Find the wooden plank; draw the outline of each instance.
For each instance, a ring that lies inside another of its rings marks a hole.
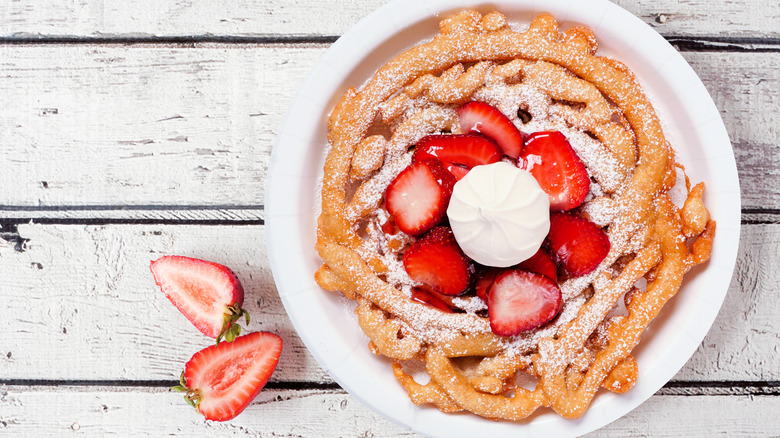
[[[780,422],[775,414],[780,404],[778,397],[690,397],[654,396],[627,415],[589,436],[597,437],[644,437],[650,435],[656,437],[707,436],[723,435],[741,437],[776,436],[780,431]]]
[[[78,388],[24,387],[0,386],[0,433],[15,436],[62,436],[66,434],[81,433],[93,436],[139,435],[160,436],[260,436],[377,437],[419,436],[376,414],[342,391],[292,390],[264,390],[241,415],[226,423],[206,422],[181,399],[181,395],[164,390],[100,388]],[[670,396],[656,395],[627,415],[588,436],[595,437],[643,437],[650,433],[655,437],[699,436],[727,435],[740,437],[771,436],[780,434],[780,420],[776,414],[780,406],[780,398],[771,396],[738,397],[716,396]]]
[[[381,437],[416,436],[374,413],[342,391],[326,391],[264,390],[242,414],[229,422],[207,422],[183,400],[181,394],[164,389],[147,391],[106,388],[0,387],[0,434],[15,436],[62,436],[66,434],[78,433],[90,436],[178,436],[182,437],[203,436],[310,436],[325,437],[350,436]]]
[[[215,45],[194,49],[146,46],[1,46],[0,93],[7,104],[0,107],[0,161],[13,164],[13,172],[0,173],[0,205],[46,206],[57,205],[154,205],[255,206],[262,203],[266,169],[276,130],[297,88],[323,51],[322,47],[235,45]]]
[[[164,254],[179,254],[216,261],[232,268],[246,286],[246,307],[253,317],[250,330],[271,330],[281,335],[287,345],[274,381],[331,382],[296,335],[283,308],[269,268],[262,226],[146,225],[19,225],[17,242],[24,241],[22,253],[10,245],[0,246],[0,274],[4,304],[0,308],[0,361],[3,380],[113,380],[124,381],[175,380],[189,356],[211,343],[184,319],[156,288],[148,270],[148,262]],[[780,289],[780,271],[773,268],[780,263],[780,225],[744,225],[738,262],[727,299],[705,341],[675,379],[695,382],[728,381],[780,381],[780,357],[777,353],[780,326],[776,322],[780,304],[771,292]]]
[[[776,90],[780,89],[780,58],[777,54],[719,53],[687,53],[682,54],[701,78],[720,111],[732,143],[739,174],[743,209],[777,209],[780,205],[780,167],[776,165],[780,157],[778,138],[780,138],[780,97]],[[754,62],[749,60],[756,60],[755,68],[736,69],[736,65]]]
[[[234,0],[227,6],[220,0],[185,1],[177,0],[124,2],[117,0],[88,0],[77,2],[68,2],[24,0],[0,3],[0,37],[65,36],[86,38],[97,37],[116,37],[201,35],[262,37],[272,35],[340,35],[366,15],[388,2],[388,0],[371,0],[356,2],[347,0],[309,1],[268,0],[260,3],[249,0]],[[747,3],[724,0],[711,1],[701,0],[672,0],[642,1],[616,0],[617,4],[636,15],[665,35],[711,35],[735,37],[779,37],[780,8],[775,0],[758,0]]]
[[[64,206],[83,211],[96,206],[101,217],[128,217],[116,210],[135,207],[183,206],[206,209],[255,207],[263,204],[265,175],[275,134],[295,92],[327,45],[302,46],[205,44],[190,48],[145,45],[1,46],[0,90],[5,102],[0,109],[0,162],[12,164],[14,170],[0,173],[0,216],[12,218],[52,217],[44,210]],[[780,205],[776,146],[780,119],[777,90],[780,86],[780,53],[684,53],[701,77],[720,109],[733,142],[743,188],[743,204],[746,208],[779,209]]]
[[[388,0],[368,0],[361,3],[347,0],[325,1],[302,1],[274,0],[259,2],[248,0],[236,0],[227,5],[222,0],[201,0],[197,1],[181,0],[143,0],[127,3],[115,0],[90,0],[77,3],[67,3],[54,1],[38,2],[25,0],[0,6],[0,17],[8,17],[0,28],[0,35],[9,36],[31,35],[93,37],[119,36],[123,37],[195,35],[239,36],[310,35],[339,35],[370,12],[388,2]]]
[[[780,20],[780,4],[773,0],[759,0],[747,3],[725,1],[715,3],[704,0],[667,0],[657,1],[643,0],[637,1],[619,0],[614,2],[641,18],[664,36],[708,36],[740,38],[760,37],[777,38],[780,34],[780,29],[777,24]]]

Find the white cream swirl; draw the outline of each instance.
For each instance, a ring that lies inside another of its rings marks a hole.
[[[465,254],[480,264],[497,267],[507,267],[521,262],[531,257],[540,247],[549,230],[549,202],[548,197],[531,174],[507,162],[499,162],[488,165],[477,166],[470,170],[467,175],[455,184],[447,213],[454,236]]]

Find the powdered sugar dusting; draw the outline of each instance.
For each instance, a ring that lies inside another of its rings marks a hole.
[[[528,83],[506,83],[492,79],[473,94],[472,99],[486,102],[498,108],[524,133],[555,130],[560,131],[567,137],[594,180],[588,204],[583,207],[583,212],[592,216],[600,226],[607,227],[619,213],[612,196],[620,196],[620,188],[630,176],[615,157],[598,139],[567,122],[560,110],[560,105],[539,87]],[[411,162],[410,147],[425,135],[441,132],[460,132],[454,105],[434,103],[422,96],[414,98],[394,98],[394,114],[389,127],[392,131],[385,157],[385,164],[361,186],[353,204],[360,207],[349,210],[348,218],[357,221],[366,205],[378,205],[386,188],[395,176]],[[425,342],[441,343],[464,334],[490,333],[490,326],[482,315],[487,308],[486,303],[476,296],[455,297],[451,303],[465,314],[448,314],[408,300],[399,314],[405,315],[404,331]],[[567,280],[560,285],[564,301],[562,311],[554,321],[536,329],[502,341],[507,354],[524,355],[536,348],[540,339],[554,336],[564,326],[576,318],[580,308],[587,301],[585,291],[623,252],[625,239],[616,238],[613,242],[613,250],[595,272],[584,276]],[[387,219],[387,213],[381,208],[377,208],[362,220],[366,239],[359,251],[364,259],[379,258],[387,269],[381,275],[386,282],[409,297],[413,287],[421,286],[410,278],[404,269],[401,256],[405,248],[414,239],[401,233],[395,236],[393,245],[380,227]],[[532,119],[524,121],[518,114],[524,110]]]
[[[414,239],[399,232],[391,237],[381,231],[388,218],[380,203],[388,185],[411,161],[411,149],[422,136],[437,133],[460,133],[456,109],[459,102],[434,103],[429,92],[440,92],[442,83],[454,83],[460,77],[484,75],[484,83],[467,98],[493,105],[509,118],[521,132],[528,134],[540,131],[561,131],[585,165],[592,182],[587,200],[580,212],[608,231],[611,244],[610,253],[594,272],[580,277],[567,279],[560,284],[564,302],[561,312],[553,321],[539,328],[501,341],[506,354],[523,355],[538,349],[540,339],[556,337],[561,329],[573,321],[592,293],[594,284],[612,278],[611,267],[628,250],[640,244],[630,241],[638,230],[635,224],[640,212],[620,211],[620,199],[633,171],[626,164],[626,153],[609,149],[589,127],[615,122],[613,132],[621,130],[626,120],[619,109],[604,98],[570,102],[555,100],[549,91],[559,85],[543,74],[551,70],[560,77],[560,67],[525,60],[517,60],[502,64],[480,62],[468,67],[457,65],[438,76],[424,75],[405,89],[396,90],[383,102],[371,103],[380,109],[381,121],[388,132],[383,165],[360,184],[347,207],[346,218],[356,224],[354,230],[366,238],[358,251],[363,260],[379,260],[384,268],[378,275],[388,284],[409,298],[413,287],[421,286],[410,278],[403,267],[402,253]],[[424,342],[442,344],[467,334],[492,333],[485,317],[486,304],[478,297],[468,295],[452,299],[452,305],[463,313],[448,314],[408,299],[396,304],[400,308],[387,310],[403,317],[403,331]],[[396,75],[406,74],[390,65],[364,86],[387,92]],[[582,323],[594,327],[600,322],[595,320]],[[574,77],[569,73],[563,72],[564,78]],[[360,126],[367,133],[372,127]],[[631,144],[627,155],[634,154]],[[456,91],[452,99],[461,99]],[[430,56],[445,56],[433,52]],[[593,318],[600,314],[591,312]]]
[[[476,313],[487,309],[487,304],[483,300],[478,297],[474,296],[465,296],[463,297],[457,297],[452,300],[453,305],[460,309],[465,311],[468,313]]]

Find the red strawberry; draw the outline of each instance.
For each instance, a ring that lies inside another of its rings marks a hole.
[[[505,155],[515,159],[519,157],[523,149],[523,136],[509,118],[508,118],[496,108],[484,102],[473,101],[461,106],[458,110],[460,127],[463,132],[472,133],[481,133],[488,137],[497,143]]]
[[[282,349],[282,339],[273,333],[263,332],[255,332],[236,338],[233,342],[213,345],[198,352],[187,362],[181,378],[181,385],[173,388],[187,393],[184,398],[197,409],[207,420],[224,421],[232,419],[245,409],[263,388],[276,368]]]
[[[455,308],[452,304],[451,297],[446,295],[441,294],[431,290],[427,290],[419,287],[413,287],[411,298],[414,300],[430,306],[447,313],[455,313]]]
[[[499,161],[502,157],[502,152],[494,142],[486,137],[476,134],[467,134],[463,135],[430,135],[422,138],[417,144],[413,158],[413,162],[428,158],[437,158],[442,161],[447,169],[459,180],[474,166],[494,163]]]
[[[513,336],[540,326],[553,319],[558,313],[562,305],[562,297],[561,292],[556,283],[544,275],[519,269],[508,269],[498,275],[490,289],[487,302],[489,319],[492,331],[499,336]]]
[[[476,295],[484,301],[487,302],[490,288],[492,285],[496,277],[503,269],[495,268],[488,267],[479,274],[475,282],[474,288],[475,288]]]
[[[550,229],[547,239],[551,249],[568,274],[575,277],[591,273],[603,261],[610,249],[610,242],[605,232],[595,224],[584,218],[570,213],[552,213],[550,217]]]
[[[447,163],[446,167],[449,172],[454,176],[456,181],[458,181],[467,175],[470,169],[456,165],[448,164]]]
[[[546,276],[555,282],[557,282],[557,267],[549,254],[544,249],[540,248],[532,257],[522,262],[518,266],[518,268],[538,273]]]
[[[590,189],[590,180],[586,168],[563,134],[557,131],[543,131],[531,134],[527,139],[525,148],[522,155],[522,167],[534,176],[542,189],[547,193],[550,201],[550,209],[554,211],[563,211],[578,207],[585,199]]]
[[[216,339],[218,344],[223,337],[229,342],[241,333],[241,327],[235,322],[244,315],[247,323],[249,323],[249,315],[242,309],[244,294],[243,288],[239,280],[231,270],[224,266],[212,262],[181,256],[164,256],[150,263],[150,267],[156,283],[168,298],[188,320],[194,324],[203,334]]]
[[[411,235],[421,235],[435,226],[444,217],[456,180],[438,159],[426,159],[412,164],[405,169],[390,183],[385,193],[385,201],[388,212],[394,216],[396,224],[401,231]]]
[[[451,230],[447,227],[436,227],[420,239],[410,245],[403,255],[403,263],[407,272],[412,279],[422,283],[427,288],[443,294],[452,296],[459,295],[467,289],[471,280],[471,273],[473,269],[469,260],[457,244]]]

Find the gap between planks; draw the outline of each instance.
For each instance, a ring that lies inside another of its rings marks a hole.
[[[264,225],[264,206],[235,206],[231,205],[215,206],[131,206],[90,205],[88,206],[67,206],[45,207],[0,206],[0,229],[32,222],[40,224],[63,225],[152,224],[167,225]]]
[[[252,226],[263,225],[265,216],[264,206],[100,206],[89,206],[34,207],[16,206],[0,206],[0,233],[13,233],[18,225],[33,223],[45,225],[202,225],[225,226],[248,225]],[[775,224],[780,223],[780,209],[765,209],[743,208],[741,212],[741,225]]]
[[[49,390],[55,388],[72,391],[87,390],[95,390],[119,392],[133,391],[154,392],[166,392],[180,382],[172,380],[46,380],[21,379],[17,380],[0,380],[0,388],[15,387],[30,391],[35,390]],[[686,381],[670,381],[657,391],[655,395],[670,396],[780,396],[780,381],[714,381],[708,382]],[[266,383],[265,389],[273,391],[318,391],[332,393],[347,393],[338,384],[333,382],[279,381]]]
[[[4,380],[0,379],[0,387],[22,387],[26,389],[47,388],[90,389],[101,388],[105,390],[126,391],[124,390],[142,389],[146,391],[166,391],[174,386],[179,385],[180,382],[172,380],[107,380],[65,379],[61,380],[37,379],[10,379]],[[336,382],[290,381],[269,381],[264,388],[270,390],[306,390],[346,392]]]
[[[110,37],[21,35],[17,36],[0,37],[0,45],[144,45],[186,47],[194,48],[200,45],[222,44],[230,45],[271,46],[278,45],[312,47],[322,46],[327,47],[336,42],[340,36],[336,35],[313,35],[225,36],[207,35],[155,36],[122,36]],[[669,35],[663,35],[666,40],[680,52],[741,52],[764,53],[780,53],[780,38],[738,37],[692,37]]]

